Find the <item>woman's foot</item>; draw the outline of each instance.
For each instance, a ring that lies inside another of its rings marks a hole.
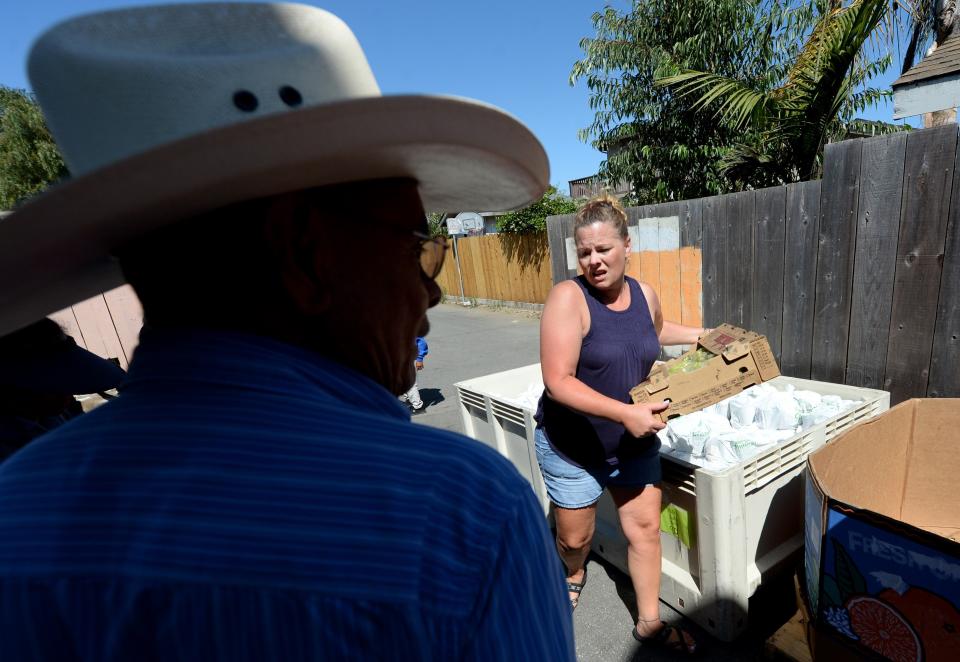
[[[697,650],[697,642],[691,634],[679,626],[670,625],[658,619],[644,620],[640,619],[632,633],[635,640],[646,646],[652,646],[676,652],[691,655],[695,654]]]
[[[579,601],[580,594],[586,583],[587,575],[586,565],[580,571],[576,572],[571,576],[567,577],[567,588],[569,593],[569,597],[572,609],[576,609]]]

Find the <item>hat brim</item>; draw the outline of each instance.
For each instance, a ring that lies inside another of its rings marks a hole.
[[[549,181],[549,165],[541,144],[521,122],[497,108],[473,100],[433,96],[396,96],[365,98],[299,109],[247,121],[176,141],[60,184],[0,221],[0,335],[12,331],[50,313],[124,283],[112,252],[129,240],[167,224],[243,200],[338,183],[400,177],[416,179],[426,211],[506,211],[526,205],[541,196]]]
[[[65,343],[65,349],[49,352],[33,357],[16,357],[2,362],[0,381],[5,385],[38,393],[72,395],[97,393],[118,387],[127,374],[112,362],[78,346],[73,342]]]

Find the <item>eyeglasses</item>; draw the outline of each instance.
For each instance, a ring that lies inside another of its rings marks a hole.
[[[417,231],[411,232],[419,240],[420,246],[420,253],[419,258],[421,270],[426,277],[431,280],[435,280],[441,272],[448,247],[447,239],[443,237],[431,237],[424,233]]]

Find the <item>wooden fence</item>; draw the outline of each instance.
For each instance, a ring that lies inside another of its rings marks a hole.
[[[130,286],[125,285],[78,303],[70,307],[50,315],[81,346],[105,358],[115,359],[126,370],[139,339],[139,333],[143,322],[142,309],[138,298]]]
[[[960,174],[957,124],[925,130],[827,145],[823,180],[674,203],[629,209],[632,219],[678,217],[682,247],[701,250],[703,322],[710,327],[725,320],[766,334],[785,374],[889,390],[895,402],[911,397],[960,396]],[[553,282],[575,275],[566,252],[572,240],[572,216],[548,219]],[[681,273],[681,292],[692,292],[695,269],[690,264]],[[677,314],[666,307],[670,290],[660,288],[667,317]]]
[[[552,285],[548,244],[545,235],[515,235],[497,234],[464,238],[457,241],[463,283],[464,295],[469,298],[543,304]],[[437,281],[445,294],[460,296],[460,285],[454,256],[451,252]]]

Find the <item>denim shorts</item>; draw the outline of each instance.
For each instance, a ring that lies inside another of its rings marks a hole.
[[[600,497],[605,486],[626,487],[642,487],[659,483],[661,479],[659,455],[652,457],[644,456],[622,461],[615,467],[604,465],[600,467],[582,468],[571,463],[556,453],[551,446],[542,428],[535,429],[535,443],[537,458],[549,498],[557,506],[570,509],[587,507],[595,503]]]

